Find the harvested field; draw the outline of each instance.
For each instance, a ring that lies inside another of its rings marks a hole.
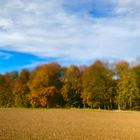
[[[125,112],[105,111],[82,110],[78,109],[48,109],[50,110],[44,109],[12,109],[0,109],[0,140],[140,140],[140,112]]]

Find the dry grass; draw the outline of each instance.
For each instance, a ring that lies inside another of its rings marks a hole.
[[[52,109],[48,110],[44,109],[0,109],[0,140],[140,140],[140,112],[115,112],[111,111],[101,112],[89,110],[67,109],[68,110],[62,109]]]

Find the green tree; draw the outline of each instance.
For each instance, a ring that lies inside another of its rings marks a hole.
[[[134,100],[138,97],[139,90],[137,86],[136,78],[134,72],[131,70],[132,69],[127,66],[129,65],[124,65],[124,62],[120,62],[119,65],[120,65],[122,69],[121,70],[119,69],[118,77],[119,79],[118,78],[117,91],[116,102],[118,105],[118,109],[132,109]],[[118,72],[118,69],[117,70]]]
[[[14,105],[14,96],[12,92],[13,82],[14,84],[15,77],[13,77],[12,78],[11,73],[7,73],[4,75],[0,75],[0,106],[9,107],[15,106]]]
[[[92,108],[110,108],[110,100],[112,92],[111,85],[112,76],[112,72],[108,69],[104,63],[98,60],[97,61],[85,70],[82,77],[82,85],[83,89],[82,93],[83,103],[85,107],[88,106]]]
[[[62,80],[63,84],[63,86],[61,90],[61,93],[63,97],[66,104],[66,106],[71,107],[80,107],[82,106],[81,95],[81,73],[78,67],[74,65],[73,65],[68,68],[67,69],[61,80]]]
[[[137,86],[139,90],[139,93],[136,99],[135,100],[134,105],[134,109],[140,109],[140,65],[135,65],[132,69],[133,73],[134,71],[136,82],[137,82]]]

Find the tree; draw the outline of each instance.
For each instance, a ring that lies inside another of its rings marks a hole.
[[[40,65],[35,68],[31,72],[26,69],[22,69],[20,73],[15,71],[4,74],[0,74],[0,106],[3,107],[48,107],[46,108],[63,106],[70,107],[83,107],[107,109],[140,109],[140,64],[129,66],[129,63],[125,61],[118,62],[114,65],[97,60],[92,65],[88,66],[82,66],[78,67],[75,65],[68,67],[62,67],[56,63],[51,63]]]
[[[135,76],[136,82],[137,82],[137,86],[139,90],[140,91],[140,65],[137,65],[133,67],[132,70]],[[135,98],[134,107],[132,108],[136,109],[140,109],[140,92],[139,93],[136,99]]]
[[[28,83],[28,84],[30,91],[30,95],[28,97],[30,102],[33,107],[37,107],[42,106],[42,107],[49,106],[50,102],[51,99],[49,95],[53,93],[54,94],[60,95],[59,92],[58,92],[61,87],[61,83],[59,79],[59,75],[61,68],[61,66],[56,63],[52,63],[48,64],[39,66],[31,73],[30,80]],[[54,106],[55,106],[60,103],[61,97],[62,96],[57,97],[57,102],[55,99]],[[39,101],[43,100],[47,102],[45,104],[44,106],[42,102]]]
[[[5,106],[6,102],[5,104],[5,89],[6,91],[5,86],[5,79],[3,75],[0,75],[0,107]]]
[[[118,109],[132,109],[133,103],[133,102],[138,95],[139,89],[138,89],[136,80],[134,72],[133,72],[130,67],[129,69],[128,63],[124,62],[119,62],[119,66],[122,68],[120,69],[119,70],[117,66],[116,68],[118,72],[118,78],[119,76],[117,87],[117,91],[116,102],[118,105]]]
[[[19,76],[15,81],[13,87],[13,93],[15,96],[15,106],[20,107],[29,107],[29,103],[27,97],[27,96],[29,93],[29,89],[27,83],[29,80],[30,73],[29,72],[27,69],[22,69],[20,74]]]
[[[13,82],[14,84],[15,77],[12,76],[11,73],[7,73],[4,75],[0,75],[0,106],[9,107],[15,106],[14,105],[14,96],[12,92]]]
[[[53,107],[57,107],[58,104],[59,106],[58,101],[59,97],[60,99],[60,95],[55,86],[49,86],[51,87],[47,87],[42,89],[37,89],[40,91],[36,92],[31,92],[31,93],[28,97],[29,100],[33,108],[34,107],[46,107],[48,108]]]
[[[108,106],[109,109],[109,101],[111,96],[109,91],[110,82],[112,79],[112,74],[110,70],[106,67],[104,63],[98,60],[84,71],[82,79],[82,83],[83,89],[82,93],[83,103],[85,107],[88,106],[92,108],[106,108]]]
[[[61,90],[61,93],[63,97],[66,104],[66,106],[71,107],[80,107],[82,106],[81,97],[81,73],[78,67],[74,65],[73,65],[68,68],[67,69],[65,73],[62,78],[63,86]]]

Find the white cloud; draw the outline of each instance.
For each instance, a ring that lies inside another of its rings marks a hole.
[[[69,11],[68,7],[64,7],[64,5],[70,6],[69,5],[66,0],[59,0],[61,1],[53,0],[39,0],[41,1],[33,0],[30,1],[26,0],[12,0],[14,1],[6,0],[8,1],[0,0],[0,27],[4,28],[7,32],[0,31],[0,49],[12,50],[34,54],[40,57],[56,57],[61,58],[57,61],[67,61],[86,63],[90,60],[96,58],[122,58],[131,59],[137,57],[139,54],[140,49],[138,45],[140,44],[140,18],[137,12],[138,8],[140,4],[139,0],[138,1],[126,0],[110,0],[104,4],[102,3],[101,7],[106,10],[106,7],[112,3],[113,3],[113,10],[109,11],[113,16],[96,17],[88,14],[88,10],[83,9],[83,4],[85,1],[90,3],[89,5],[87,4],[86,8],[90,10],[95,6],[100,10],[99,1],[97,5],[95,0],[82,0],[81,4],[81,9],[78,13]],[[75,7],[78,3],[73,4],[70,8]],[[132,18],[132,13],[137,13]]]
[[[122,14],[127,14],[127,15],[131,14],[135,15],[135,14],[139,15],[140,9],[139,10],[140,4],[140,0],[135,0],[137,1],[131,0],[119,0],[117,1],[116,12]]]

